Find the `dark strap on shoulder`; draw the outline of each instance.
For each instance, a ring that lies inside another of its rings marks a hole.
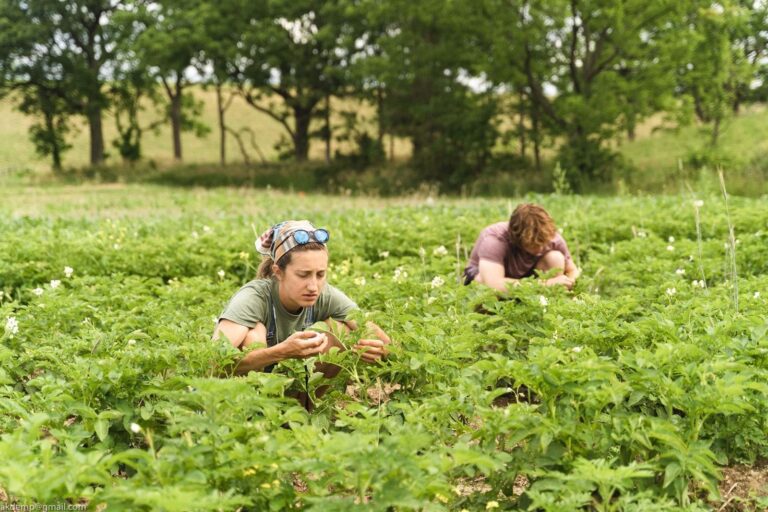
[[[269,315],[267,329],[267,346],[270,347],[274,346],[278,343],[276,333],[276,314],[274,304],[270,304],[268,310]],[[272,364],[265,367],[263,371],[270,374],[274,368],[276,364]]]

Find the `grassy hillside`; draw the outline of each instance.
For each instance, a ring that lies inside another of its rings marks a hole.
[[[0,100],[0,173],[16,170],[29,169],[36,171],[47,171],[50,166],[49,160],[36,155],[28,136],[28,130],[35,120],[18,112],[9,98]],[[274,146],[280,137],[287,134],[279,123],[267,115],[256,111],[237,96],[226,113],[226,124],[236,130],[247,126],[254,132],[255,140],[267,159],[274,159],[278,156]],[[199,138],[189,133],[181,134],[184,162],[207,163],[219,162],[219,141],[215,91],[198,88],[194,94],[204,102],[203,121],[212,131],[205,137]],[[162,165],[172,162],[172,141],[169,125],[164,125],[158,133],[146,132],[142,141],[144,157]],[[82,119],[75,119],[75,130],[67,140],[73,147],[63,155],[65,166],[82,166],[88,164],[89,146],[87,127]],[[106,112],[104,122],[107,150],[112,156],[112,160],[117,161],[120,157],[110,143],[116,136],[114,117]],[[349,101],[337,102],[331,104],[334,109],[354,109],[361,118],[369,122],[373,111],[368,107]],[[227,162],[242,162],[243,158],[234,138],[229,136],[227,142]],[[153,106],[147,106],[141,121],[147,125],[161,116]],[[318,140],[314,140],[311,147],[311,158],[324,158],[324,144]],[[397,141],[394,154],[405,154],[408,145],[403,141]],[[258,160],[258,155],[250,146],[247,134],[244,139],[252,160]],[[333,116],[334,125],[341,125],[340,116]]]
[[[709,127],[693,125],[674,130],[654,129],[662,125],[657,117],[648,122],[641,128],[635,141],[622,144],[619,151],[640,169],[647,171],[658,169],[677,169],[679,159],[685,160],[688,154],[695,151],[701,151],[709,145]],[[731,162],[740,166],[747,165],[755,158],[768,153],[768,111],[762,104],[745,110],[738,116],[728,120],[722,125],[719,149]]]
[[[643,184],[654,190],[667,189],[678,173],[678,163],[686,161],[690,154],[706,147],[709,139],[708,132],[700,126],[692,125],[675,130],[659,129],[662,124],[661,116],[656,116],[638,127],[636,141],[621,141],[615,146],[636,169],[631,176],[622,177],[633,186]],[[726,169],[741,171],[749,166],[760,167],[755,161],[768,154],[768,109],[760,106],[746,109],[738,116],[727,121],[723,126],[719,151],[724,158]],[[49,160],[36,155],[27,133],[33,121],[15,110],[10,99],[0,100],[0,173],[26,169],[41,172],[49,170]],[[227,124],[236,130],[246,126],[253,130],[256,142],[268,160],[278,157],[274,145],[286,133],[282,126],[270,117],[255,110],[239,98],[235,98],[227,112]],[[214,91],[197,88],[194,94],[204,102],[203,122],[211,128],[211,132],[203,139],[187,133],[182,135],[184,161],[190,163],[216,163],[219,158],[219,142]],[[172,147],[170,129],[165,125],[158,133],[147,132],[143,140],[143,152],[146,158],[163,165],[172,163]],[[73,148],[64,155],[66,166],[87,166],[89,153],[87,128],[81,120],[76,120],[76,131],[69,137]],[[372,123],[373,112],[370,106],[350,101],[335,101],[334,109],[355,110],[361,119]],[[105,137],[114,163],[119,158],[111,144],[116,134],[113,117],[108,112],[105,116]],[[234,139],[230,136],[227,141],[227,159],[229,163],[242,162],[242,156]],[[410,149],[407,141],[397,139],[394,150],[397,157],[408,156]],[[325,152],[322,141],[314,140],[311,149],[311,158],[322,159]],[[150,107],[144,112],[143,121],[148,124],[161,115]],[[338,115],[334,117],[334,125],[341,126],[342,120]],[[258,154],[249,147],[248,151],[255,162]],[[547,150],[545,156],[553,153]]]

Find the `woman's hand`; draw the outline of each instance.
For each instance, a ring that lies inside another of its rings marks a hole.
[[[330,341],[326,334],[313,331],[300,331],[293,334],[276,346],[281,348],[282,355],[286,358],[292,358],[301,359],[311,357],[326,352],[330,347]]]
[[[367,323],[368,330],[376,338],[364,339],[360,339],[353,348],[361,353],[361,359],[368,363],[374,363],[383,359],[388,354],[387,345],[392,342],[388,335],[378,326],[372,322]]]
[[[564,274],[559,275],[548,279],[543,283],[547,286],[561,285],[565,287],[570,290],[574,287],[575,280],[571,278]]]

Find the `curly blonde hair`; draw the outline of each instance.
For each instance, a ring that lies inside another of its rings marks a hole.
[[[508,240],[511,248],[525,250],[533,248],[542,248],[553,239],[556,233],[556,227],[553,220],[547,211],[542,207],[535,204],[525,203],[517,206],[511,216],[509,221],[508,232]]]

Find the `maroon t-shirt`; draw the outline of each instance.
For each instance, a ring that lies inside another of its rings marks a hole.
[[[517,279],[532,275],[538,260],[546,253],[553,250],[561,252],[565,257],[566,262],[570,260],[571,256],[565,241],[559,233],[550,241],[542,252],[538,254],[531,254],[520,249],[511,251],[508,239],[508,222],[500,222],[491,225],[482,230],[475,243],[467,266],[464,274],[472,279],[478,274],[480,258],[504,265],[505,271],[505,277]]]

